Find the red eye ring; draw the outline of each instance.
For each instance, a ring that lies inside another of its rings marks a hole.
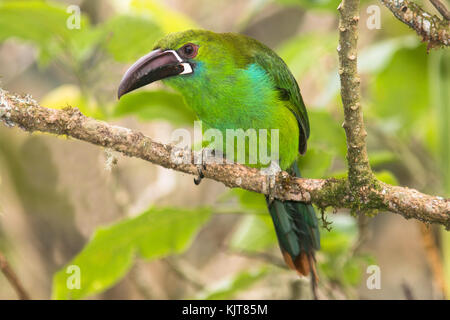
[[[191,59],[197,56],[198,52],[198,46],[192,43],[187,43],[179,49],[179,53],[182,57],[186,58]]]

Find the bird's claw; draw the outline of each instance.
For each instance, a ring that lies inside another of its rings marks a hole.
[[[194,161],[197,163],[197,170],[198,174],[197,177],[194,178],[194,181],[195,185],[199,185],[204,177],[203,169],[204,170],[206,170],[206,165],[208,157],[208,153],[207,149],[202,149],[198,154],[198,155],[200,158],[199,162],[198,160]]]
[[[273,161],[272,161],[269,167],[263,169],[262,172],[266,177],[266,181],[268,201],[270,203],[272,203],[274,199],[274,195],[273,195],[276,185],[276,178],[278,174],[278,173],[282,171],[280,167],[277,162]]]
[[[275,181],[276,181],[275,177],[277,176],[273,175],[269,175],[266,177],[266,181],[268,188],[268,199],[269,203],[272,203],[274,199],[273,192],[274,194],[275,185]]]
[[[204,177],[203,170],[206,169],[206,165],[202,163],[202,164],[197,165],[197,169],[198,173],[197,177],[194,178],[194,181],[195,185],[199,185]]]

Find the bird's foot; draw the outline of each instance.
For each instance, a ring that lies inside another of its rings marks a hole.
[[[270,204],[274,200],[274,196],[273,195],[276,185],[276,178],[278,174],[282,171],[277,161],[272,161],[269,167],[267,167],[261,170],[262,174],[266,176],[266,180],[265,184],[267,190],[268,200]]]
[[[194,181],[195,185],[199,185],[204,177],[203,169],[204,170],[206,170],[206,164],[210,162],[208,162],[211,156],[214,157],[215,155],[215,150],[204,148],[196,154],[195,162],[197,165],[197,169],[198,175],[194,179]]]
[[[197,165],[197,170],[198,174],[197,177],[194,178],[194,181],[195,185],[199,185],[204,177],[203,170],[206,169],[206,165],[204,164],[199,164],[201,165]]]

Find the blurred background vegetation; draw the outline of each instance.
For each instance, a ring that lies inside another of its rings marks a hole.
[[[32,298],[157,299],[229,299],[310,299],[311,295],[309,279],[299,279],[295,273],[286,269],[280,255],[271,221],[261,196],[240,190],[229,190],[215,181],[205,181],[198,187],[193,184],[192,177],[164,169],[74,140],[42,134],[28,134],[0,126],[0,251],[6,255]],[[166,33],[193,28],[204,28],[219,32],[240,32],[256,38],[274,49],[287,63],[298,81],[309,112],[312,131],[307,155],[301,161],[303,175],[316,178],[345,175],[345,140],[337,70],[337,0],[199,0],[0,1],[0,86],[12,92],[30,94],[44,106],[55,108],[75,105],[86,115],[141,131],[159,141],[168,143],[173,129],[181,127],[192,129],[194,117],[179,95],[156,83],[116,101],[116,89],[123,73],[130,64],[153,48],[153,43]],[[425,192],[449,197],[450,193],[450,90],[450,53],[444,49],[428,52],[416,35],[375,0],[361,3],[359,65],[371,163],[379,178],[389,183],[410,186]],[[428,226],[393,214],[381,213],[371,218],[355,216],[346,211],[330,212],[326,216],[331,231],[322,228],[322,249],[318,254],[320,282],[318,293],[321,299],[405,299],[410,292],[414,298],[439,299],[450,293],[450,235],[438,226]],[[381,290],[368,290],[366,266],[377,264],[381,270]],[[74,264],[81,268],[81,289],[68,290],[66,267]],[[67,29],[68,6],[73,4],[81,7],[81,29]],[[378,5],[381,15],[381,29],[369,29],[366,24],[369,5]],[[16,294],[0,274],[0,299],[15,299]],[[434,8],[424,1],[424,8],[435,14]]]

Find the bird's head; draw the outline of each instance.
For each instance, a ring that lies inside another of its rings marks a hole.
[[[236,56],[235,51],[223,35],[204,30],[189,30],[183,32],[173,33],[166,36],[158,41],[152,51],[135,62],[126,72],[119,86],[118,93],[119,98],[123,95],[134,90],[156,81],[163,80],[174,87],[178,88],[183,86],[187,86],[194,83],[199,77],[208,78],[208,73],[216,71],[224,72],[226,68],[231,68],[236,65]]]

